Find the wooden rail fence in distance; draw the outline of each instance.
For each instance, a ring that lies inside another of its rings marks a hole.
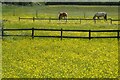
[[[21,19],[32,20],[33,20],[34,23],[36,19],[37,20],[48,20],[50,22],[53,20],[58,20],[58,18],[50,18],[52,17],[46,18],[34,18],[36,17],[28,18],[23,18],[19,17],[19,21],[21,21]],[[81,24],[83,20],[93,20],[96,25],[97,22],[95,21],[100,20],[104,20],[102,19],[98,19],[94,20],[92,19],[88,19],[76,18],[69,18],[66,20],[79,20]],[[110,18],[106,20],[110,20],[111,25],[113,21],[120,21],[119,19],[117,20],[116,18],[115,20]]]

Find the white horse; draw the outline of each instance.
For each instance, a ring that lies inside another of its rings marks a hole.
[[[107,13],[105,12],[97,12],[94,16],[93,18],[95,21],[96,17],[99,19],[99,17],[103,17],[105,21],[106,20],[107,22]]]

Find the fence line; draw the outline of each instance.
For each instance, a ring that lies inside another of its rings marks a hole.
[[[50,18],[52,17],[46,18],[34,18],[36,17],[28,18],[23,18],[19,17],[19,21],[21,21],[21,19],[32,20],[33,20],[34,23],[36,19],[37,20],[49,20],[47,21],[51,22],[51,20],[58,20],[58,18]],[[104,20],[102,19],[97,19],[93,20],[94,19],[89,19],[77,18],[69,18],[66,20],[79,20],[81,24],[82,22],[82,20],[92,20],[94,21],[95,24],[97,20]],[[113,21],[120,21],[119,19],[117,20],[118,19],[113,19],[110,18],[106,20],[110,20],[111,25]]]
[[[39,29],[33,28],[19,29],[6,29],[2,28],[1,30],[2,32],[2,36],[1,34],[3,40],[3,37],[8,36],[25,36],[32,37],[32,39],[36,37],[44,37],[48,38],[46,37],[51,38],[49,37],[54,38],[60,38],[62,40],[64,38],[86,38],[90,40],[92,38],[118,38],[119,40],[120,36],[119,34],[120,30],[65,30],[61,28],[62,29]],[[51,31],[52,32],[56,31],[60,32],[60,35],[58,36],[37,36],[35,35],[35,31]],[[9,35],[4,34],[5,31],[31,31],[31,34],[29,35],[19,35],[13,34],[15,35],[11,35],[7,34]],[[87,32],[88,34],[89,35],[85,37],[81,36],[65,36],[64,37],[63,32],[74,32],[72,33],[77,32]],[[111,32],[115,32],[118,34],[115,36],[92,36],[91,34],[95,32],[109,32],[107,33]]]

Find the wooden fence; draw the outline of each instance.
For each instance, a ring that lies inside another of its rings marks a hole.
[[[21,19],[32,20],[33,20],[34,23],[36,19],[37,20],[48,20],[50,22],[53,20],[58,20],[58,18],[50,18],[52,17],[48,18],[34,18],[36,17],[28,18],[23,18],[19,17],[19,21],[21,21]],[[69,18],[66,20],[79,20],[80,21],[80,25],[81,24],[83,20],[90,20],[95,22],[93,23],[97,23],[97,20],[104,20],[102,19],[98,19],[94,20],[92,19],[88,19],[76,18]],[[110,19],[106,19],[109,20],[112,25],[113,21],[120,21],[120,19],[114,19],[108,18]]]
[[[62,29],[38,29],[34,28],[20,29],[6,29],[2,28],[1,30],[2,32],[2,36],[1,34],[2,38],[8,36],[26,36],[34,38],[37,37],[42,37],[51,38],[49,37],[54,38],[60,38],[62,40],[64,38],[86,38],[90,40],[92,38],[118,38],[119,39],[120,38],[119,34],[120,30],[65,30],[61,28]],[[51,36],[41,36],[37,35],[39,36],[35,35],[35,31],[50,31],[54,33],[54,31],[60,32],[59,36],[53,36],[55,35]],[[73,32],[71,33],[77,32],[81,32],[86,33],[87,31],[88,35],[88,36],[85,37],[81,36],[65,36],[64,37],[63,32]],[[27,35],[19,35],[13,34],[15,35],[3,34],[7,31],[31,31],[31,34]],[[113,32],[117,33],[117,35],[111,36],[112,35],[108,36],[94,36],[90,34],[96,32],[105,32],[110,33],[108,32]]]

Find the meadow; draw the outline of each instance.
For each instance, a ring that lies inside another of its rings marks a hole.
[[[109,38],[107,39],[90,39],[92,40],[86,39],[65,39],[61,40],[56,38],[36,38],[32,39],[31,37],[14,37],[16,36],[10,37],[11,36],[7,37],[4,37],[3,41],[2,42],[2,76],[4,78],[116,78],[118,75],[118,40]],[[99,21],[95,25],[93,21],[83,21],[81,25],[78,20],[73,20],[69,21],[65,24],[63,19],[60,24],[59,21],[38,21],[32,22],[32,20],[23,20],[19,21],[17,17],[36,17],[36,10],[39,12],[38,17],[42,18],[46,18],[53,17],[57,18],[58,14],[58,12],[62,11],[66,11],[71,18],[92,18],[95,12],[102,11],[104,11],[108,13],[108,18],[117,19],[118,19],[118,7],[112,6],[76,6],[72,5],[52,6],[13,6],[15,5],[9,6],[3,5],[2,10],[2,18],[7,21],[3,23],[5,29],[6,28],[40,28],[61,29],[61,28],[65,29],[86,30],[117,30],[118,28],[118,22],[114,22],[114,24],[110,24],[109,20],[106,22],[102,20],[103,21]],[[39,35],[57,35],[60,33],[54,32],[56,33],[48,32],[39,32],[39,31],[34,34]],[[26,31],[23,31],[19,32],[5,32],[5,34],[29,34],[32,32]],[[64,33],[64,35],[81,35],[85,36],[87,34],[81,33]],[[95,33],[92,35],[115,35],[115,33]]]

